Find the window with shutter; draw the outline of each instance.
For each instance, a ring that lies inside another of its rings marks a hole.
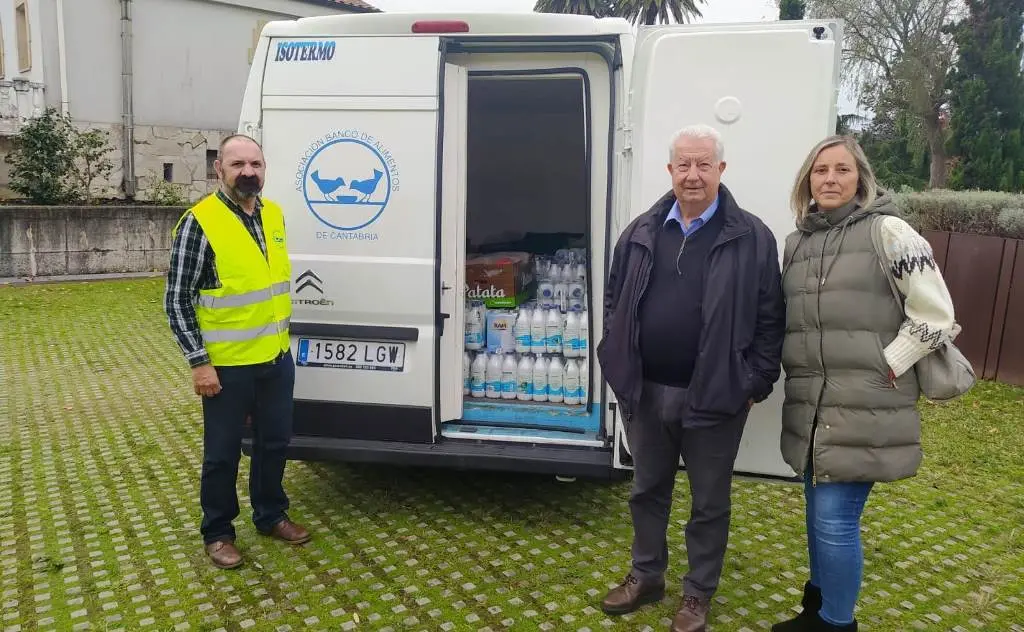
[[[18,0],[15,7],[15,14],[17,45],[19,68],[20,72],[25,72],[31,69],[32,65],[31,50],[31,43],[29,21],[28,8],[25,0]]]

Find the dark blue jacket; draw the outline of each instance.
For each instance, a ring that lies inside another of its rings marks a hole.
[[[776,240],[771,230],[757,217],[739,207],[726,187],[720,184],[718,213],[724,213],[724,224],[707,260],[698,356],[689,388],[687,419],[700,426],[737,416],[751,398],[757,403],[768,397],[781,373],[781,353],[785,329],[785,308]],[[616,244],[605,290],[603,334],[596,353],[605,377],[627,419],[638,407],[643,380],[639,347],[639,307],[651,275],[656,235],[676,199],[671,191],[627,227]]]

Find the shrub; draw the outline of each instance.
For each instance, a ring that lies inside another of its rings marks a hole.
[[[92,192],[93,183],[98,179],[107,179],[113,170],[113,163],[106,157],[114,148],[108,144],[109,134],[101,130],[93,129],[84,131],[74,131],[72,139],[74,156],[76,163],[77,192],[78,196],[91,203],[93,199]]]
[[[1024,239],[1024,208],[1016,207],[1014,208],[1007,208],[1000,212],[997,221],[1001,230],[1005,236],[1017,239]]]
[[[41,116],[28,122],[13,140],[13,150],[5,156],[5,162],[11,165],[10,189],[27,197],[32,203],[48,205],[70,202],[76,197],[75,183],[72,177],[74,171],[75,153],[72,138],[74,131],[68,118],[49,107]]]
[[[188,206],[189,200],[188,196],[181,186],[167,182],[162,178],[158,178],[154,176],[152,189],[149,193],[149,198],[153,203],[163,206]]]
[[[902,191],[894,195],[894,201],[904,218],[917,230],[934,230],[977,234],[1020,239],[1024,239],[1024,195],[991,191],[964,191],[934,190],[920,193]]]
[[[91,188],[97,178],[107,178],[114,168],[106,156],[113,149],[108,143],[109,134],[99,130],[75,130],[69,116],[61,114],[54,108],[48,108],[41,116],[27,122],[13,141],[13,149],[4,159],[12,167],[10,188],[35,204],[50,205],[82,201],[92,202]]]

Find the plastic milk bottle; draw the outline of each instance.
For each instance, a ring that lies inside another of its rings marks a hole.
[[[533,378],[533,401],[540,402],[544,402],[548,400],[548,362],[546,358],[539,355],[534,363]]]
[[[493,354],[488,357],[486,373],[486,398],[497,399],[501,397],[502,362],[503,354]]]
[[[479,398],[485,397],[486,385],[486,371],[488,358],[486,353],[481,353],[476,355],[471,367],[471,393],[472,397]]]

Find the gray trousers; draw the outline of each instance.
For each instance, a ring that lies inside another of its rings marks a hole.
[[[746,407],[736,418],[708,427],[684,428],[683,412],[688,390],[645,382],[639,408],[626,427],[627,438],[635,467],[633,486],[629,502],[633,524],[632,566],[634,575],[641,579],[659,579],[664,576],[668,562],[667,532],[673,489],[681,455],[685,466],[691,494],[691,512],[685,530],[685,538],[689,569],[683,581],[685,593],[709,600],[717,589],[724,562],[731,515],[731,482],[733,469],[747,417]]]

